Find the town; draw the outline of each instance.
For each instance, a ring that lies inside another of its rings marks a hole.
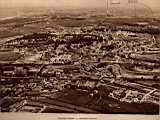
[[[153,25],[138,23],[126,24],[120,25],[108,24],[106,25],[100,24],[92,26],[85,26],[79,27],[73,32],[43,32],[27,34],[7,41],[1,45],[0,50],[0,62],[0,77],[1,83],[0,87],[1,95],[1,112],[23,112],[46,113],[51,112],[62,113],[60,112],[69,113],[128,113],[155,114],[159,114],[160,96],[160,35],[160,28]]]

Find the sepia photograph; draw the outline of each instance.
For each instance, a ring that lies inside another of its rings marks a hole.
[[[22,114],[22,118],[24,114],[45,115],[58,115],[55,119],[62,120],[107,120],[100,118],[104,115],[149,115],[145,120],[150,120],[149,116],[154,116],[153,120],[157,120],[160,113],[160,0],[0,0],[0,116],[5,114],[10,115]],[[77,117],[79,114],[85,114],[85,117]],[[35,120],[39,120],[43,118],[37,116]],[[65,118],[62,114],[66,114]],[[67,117],[68,115],[73,117]],[[4,117],[2,120],[6,120]]]

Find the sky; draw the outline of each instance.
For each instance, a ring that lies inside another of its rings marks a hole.
[[[0,0],[0,7],[12,7],[23,6],[21,7],[30,6],[54,6],[52,7],[56,6],[60,7],[64,6],[73,7],[85,7],[92,6],[90,7],[99,6],[105,6],[105,1],[107,0]],[[138,0],[141,2],[147,5],[153,9],[157,9],[159,8],[160,10],[160,0]],[[127,0],[120,0],[122,4],[124,1],[126,2]]]

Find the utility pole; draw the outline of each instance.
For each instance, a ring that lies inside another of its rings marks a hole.
[[[112,16],[112,14],[110,14],[114,11],[110,10],[113,8],[109,6],[113,5],[117,5],[120,4],[120,0],[106,0],[106,4],[107,14],[108,16]]]
[[[109,15],[109,0],[106,0],[106,5],[107,11],[107,15]]]
[[[128,3],[132,5],[134,10],[134,17],[137,17],[137,7],[136,9],[137,6],[136,5],[138,1],[139,0],[128,0]]]
[[[135,19],[137,17],[137,13],[136,4],[136,0],[135,0],[133,4],[135,13]]]

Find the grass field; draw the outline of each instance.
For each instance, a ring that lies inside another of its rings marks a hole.
[[[0,61],[7,62],[8,61],[9,62],[13,62],[20,58],[22,56],[18,53],[12,52],[0,52]]]

